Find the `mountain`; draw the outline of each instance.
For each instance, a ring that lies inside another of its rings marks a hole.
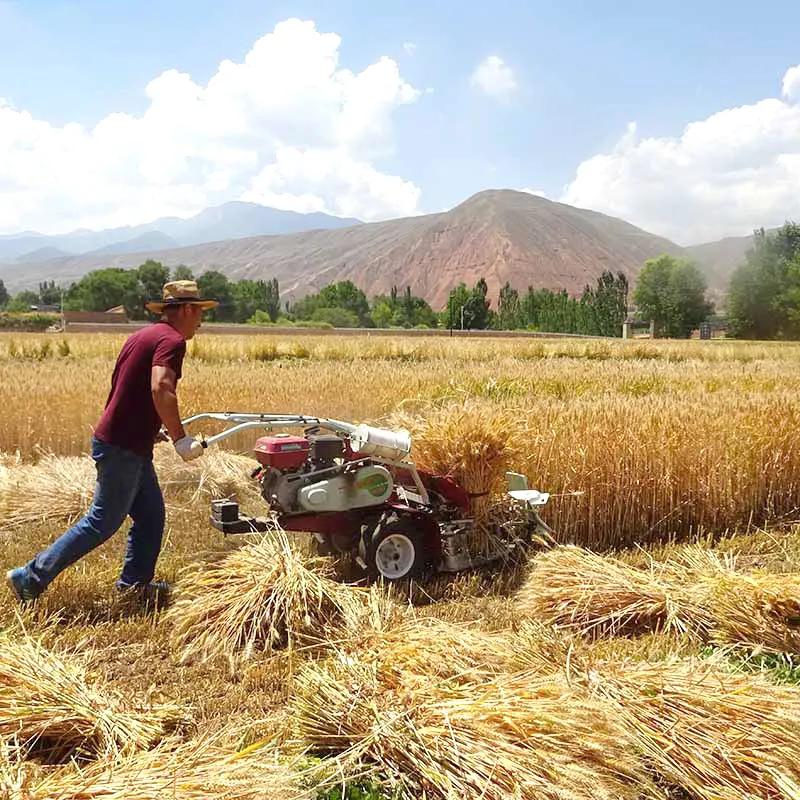
[[[303,214],[275,209],[253,203],[235,201],[207,209],[188,219],[170,217],[137,226],[128,226],[99,231],[79,230],[66,234],[49,236],[33,232],[0,236],[0,262],[12,261],[46,247],[52,247],[73,255],[95,252],[100,254],[132,252],[191,245],[253,236],[286,234],[319,229],[332,229],[361,224],[357,219],[336,217],[320,213]],[[162,238],[146,239],[158,233]]]
[[[44,261],[68,256],[69,254],[64,251],[52,246],[44,246],[20,256],[14,260],[21,264],[33,264]]]
[[[359,220],[352,218],[340,218],[320,213],[301,214],[294,212],[275,209],[252,203],[233,201],[220,206],[206,209],[188,220],[174,220],[158,228],[182,245],[188,245],[266,235],[280,235],[315,230],[326,230],[361,224]]]
[[[93,256],[127,253],[139,253],[161,249],[170,249],[180,246],[179,242],[160,231],[153,231],[148,233],[142,233],[130,239],[105,246],[91,252]]]
[[[685,247],[686,254],[695,261],[702,269],[708,280],[710,290],[718,292],[726,292],[732,274],[737,267],[744,262],[748,251],[753,247],[753,235],[741,237],[730,237],[717,241]]]
[[[296,298],[339,280],[351,279],[370,296],[408,285],[435,307],[444,307],[450,289],[462,280],[469,286],[485,276],[493,303],[506,280],[523,293],[529,287],[563,288],[579,294],[587,283],[592,285],[604,270],[624,271],[632,281],[645,260],[665,252],[680,255],[683,249],[668,240],[650,234],[619,219],[511,190],[490,190],[476,194],[450,211],[324,231],[320,230],[281,236],[260,236],[143,253],[108,256],[89,255],[57,259],[21,269],[13,266],[0,266],[0,274],[11,291],[37,285],[40,280],[72,281],[91,270],[107,266],[134,267],[151,257],[171,266],[186,264],[197,274],[216,268],[234,279],[278,278],[283,299]]]

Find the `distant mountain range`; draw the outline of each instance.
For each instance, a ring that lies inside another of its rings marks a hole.
[[[248,237],[182,247],[159,248],[136,253],[94,253],[49,259],[39,262],[0,266],[0,275],[12,292],[50,279],[67,283],[94,269],[109,266],[131,268],[152,257],[171,267],[184,263],[197,274],[209,269],[218,269],[232,278],[278,278],[283,298],[296,298],[337,280],[350,279],[370,296],[408,285],[437,308],[445,305],[450,289],[461,280],[472,286],[481,276],[486,279],[493,302],[506,281],[523,292],[530,286],[560,288],[579,293],[587,283],[593,285],[604,270],[623,271],[634,277],[645,260],[665,252],[681,254],[681,247],[616,218],[512,190],[491,190],[478,193],[450,211],[375,223],[352,224],[341,229],[308,231],[286,235]]]
[[[278,278],[283,299],[295,299],[338,280],[350,279],[370,296],[408,285],[437,309],[445,305],[450,289],[460,281],[473,285],[481,277],[486,278],[493,303],[506,280],[522,293],[529,287],[560,289],[579,294],[585,285],[593,285],[604,270],[626,272],[632,284],[645,260],[666,253],[694,258],[707,274],[712,297],[721,298],[733,269],[744,259],[753,237],[732,238],[685,248],[613,217],[551,201],[528,193],[509,190],[489,190],[478,193],[447,212],[369,223],[317,214],[302,215],[238,201],[211,208],[188,220],[167,218],[145,225],[98,232],[79,231],[63,236],[46,237],[36,234],[0,238],[0,275],[10,292],[37,287],[40,281],[51,280],[67,285],[91,270],[112,266],[132,269],[151,257],[171,267],[184,264],[198,274],[214,268],[234,279]]]
[[[317,229],[331,229],[361,224],[359,220],[336,217],[320,213],[303,214],[275,209],[252,203],[235,201],[207,209],[188,219],[171,217],[158,219],[150,223],[99,231],[78,230],[64,235],[46,235],[35,232],[0,236],[0,262],[37,263],[61,257],[88,254],[104,255],[150,251],[253,236],[287,234]]]

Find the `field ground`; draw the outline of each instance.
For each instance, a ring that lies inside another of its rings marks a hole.
[[[451,471],[472,490],[499,493],[506,468],[526,473],[534,487],[554,494],[542,517],[557,531],[557,540],[613,556],[661,587],[636,612],[635,636],[622,624],[593,644],[538,595],[526,605],[515,592],[528,581],[530,564],[510,574],[481,573],[399,589],[395,612],[379,606],[373,617],[428,624],[432,616],[481,636],[503,635],[506,649],[521,648],[522,635],[540,676],[546,659],[552,671],[579,671],[594,658],[601,664],[654,665],[677,659],[719,659],[732,671],[758,672],[788,711],[800,742],[800,700],[790,690],[800,679],[797,612],[782,611],[779,644],[768,638],[772,617],[754,635],[745,622],[726,623],[705,599],[680,593],[690,582],[705,586],[724,573],[720,564],[684,567],[702,548],[723,556],[738,553],[737,571],[752,574],[748,586],[770,585],[771,607],[800,608],[800,501],[800,345],[711,341],[671,342],[262,335],[252,337],[201,333],[189,348],[179,393],[184,417],[202,411],[256,411],[298,413],[408,427],[416,439],[412,454],[421,466]],[[350,721],[331,682],[302,672],[310,657],[295,649],[253,654],[250,659],[181,663],[169,612],[143,613],[129,609],[112,591],[126,543],[123,532],[58,578],[37,609],[19,618],[7,594],[0,606],[0,625],[13,638],[40,637],[48,649],[73,648],[87,663],[86,681],[131,701],[179,705],[182,713],[174,735],[193,741],[219,732],[224,747],[243,754],[256,742],[267,752],[325,740],[323,751],[337,749],[306,720],[299,735],[294,727],[308,705],[309,688]],[[22,502],[13,492],[0,493],[0,569],[21,564],[68,526],[58,504],[81,504],[80,488],[92,474],[67,458],[86,454],[123,334],[0,335],[0,477],[33,468],[50,452],[70,465],[61,473],[46,468],[37,473],[40,516],[12,517]],[[567,798],[598,781],[595,797],[800,798],[800,745],[786,746],[786,761],[763,776],[748,758],[749,796],[722,776],[718,785],[690,758],[665,766],[651,752],[627,778],[597,754],[612,722],[587,720],[574,710],[574,735],[537,730],[529,736],[554,736],[548,786],[524,789],[520,797]],[[223,538],[208,525],[208,489],[195,485],[167,491],[169,520],[158,575],[181,586],[187,569],[208,568],[242,549],[241,540]],[[35,760],[5,769],[0,748],[0,798],[59,796],[40,787],[75,774],[74,766],[43,766]],[[452,674],[411,675],[436,683],[412,691],[400,672],[379,678],[406,711],[440,689],[456,705],[464,686]],[[503,666],[489,676],[487,638],[469,667],[473,684],[515,681],[520,665],[506,652],[497,656]],[[453,722],[452,736],[466,735],[460,773],[466,775],[477,730],[496,736],[522,708],[517,706],[491,727]],[[370,749],[362,762],[379,766],[367,783],[377,786],[392,764],[411,776],[415,753],[393,761],[387,754],[396,741],[381,740],[383,762]],[[562,611],[580,596],[590,608],[594,590],[542,565],[541,575],[566,586]],[[644,624],[671,604],[692,610],[689,624]],[[625,573],[606,602],[641,603],[617,597],[636,592]],[[429,797],[470,796],[446,791],[426,763]],[[608,683],[583,698],[622,703]],[[249,797],[263,785],[254,780],[224,796]],[[432,725],[444,702],[418,719],[418,732]],[[730,596],[715,594],[715,608],[729,612]],[[246,453],[253,439],[240,438],[229,447]],[[85,790],[69,797],[124,797]],[[633,753],[647,750],[636,734],[629,743]],[[651,560],[678,566],[653,573]],[[712,718],[706,730],[710,738],[723,724]],[[488,788],[484,797],[514,796]],[[201,798],[185,787],[176,796]],[[170,481],[169,458],[160,478]],[[439,658],[458,659],[455,649]]]

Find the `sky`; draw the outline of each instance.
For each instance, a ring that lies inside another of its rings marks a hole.
[[[370,221],[447,210],[485,188],[525,189],[556,201],[611,214],[683,245],[709,241],[800,218],[800,4],[793,0],[765,0],[756,6],[742,0],[684,0],[658,4],[636,0],[497,0],[468,7],[462,0],[294,0],[0,0],[0,234],[33,230],[50,233],[138,224],[163,216],[188,217],[209,206],[240,199],[302,212],[318,211]]]

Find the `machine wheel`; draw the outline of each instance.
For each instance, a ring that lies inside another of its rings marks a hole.
[[[392,581],[419,576],[429,564],[431,559],[424,535],[420,531],[415,531],[408,521],[396,519],[378,528],[371,538],[367,560],[369,572],[375,577],[380,577]]]

